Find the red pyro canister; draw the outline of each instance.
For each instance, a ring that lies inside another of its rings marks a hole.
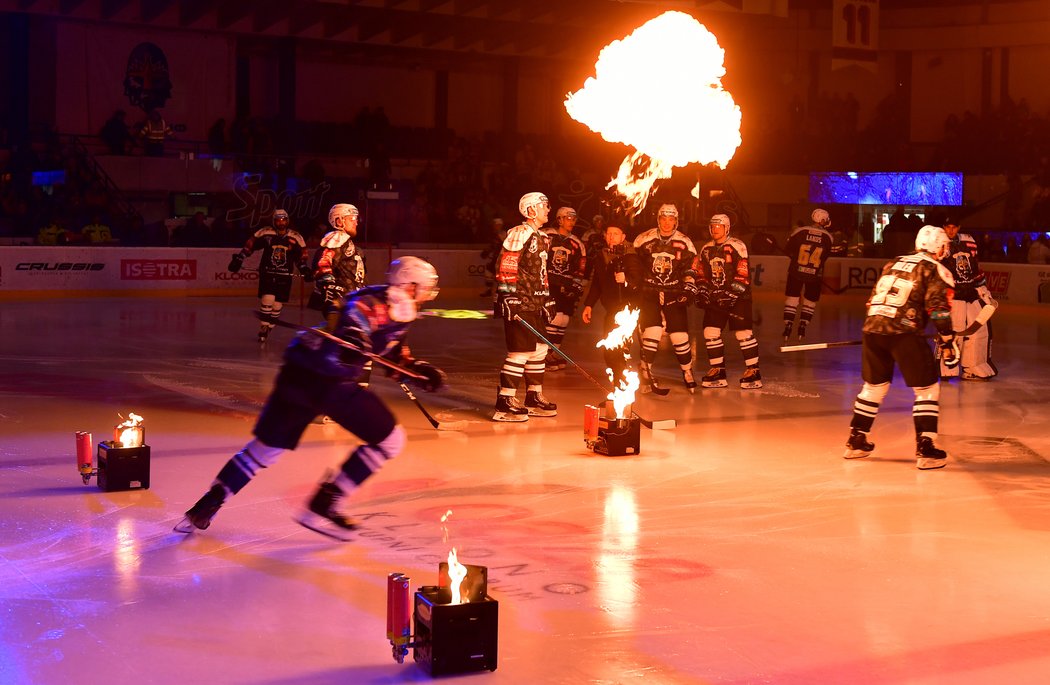
[[[388,575],[387,622],[387,631],[388,639],[392,641],[403,640],[411,635],[410,622],[410,578],[402,573],[392,573]]]
[[[93,473],[92,434],[86,431],[75,431],[77,467],[85,483],[87,483]]]

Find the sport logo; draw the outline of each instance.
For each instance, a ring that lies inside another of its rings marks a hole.
[[[177,280],[188,281],[195,280],[197,276],[197,260],[161,259],[122,259],[120,268],[121,280]]]
[[[987,286],[990,291],[998,295],[1006,294],[1009,286],[1010,276],[1010,272],[996,271],[988,271],[985,273]]]

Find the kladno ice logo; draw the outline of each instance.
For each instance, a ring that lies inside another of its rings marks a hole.
[[[159,259],[121,259],[121,280],[175,280],[188,281],[195,280],[197,275],[197,260]]]

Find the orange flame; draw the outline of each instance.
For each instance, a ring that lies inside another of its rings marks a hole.
[[[635,399],[636,393],[640,386],[640,380],[636,371],[629,370],[624,372],[624,378],[620,380],[619,386],[607,395],[608,399],[612,401],[616,413],[616,417],[620,419],[626,418],[626,412]],[[615,384],[615,379],[612,379],[612,372],[609,370],[610,377]]]
[[[715,36],[690,15],[670,10],[644,24],[622,40],[614,41],[602,49],[595,65],[595,77],[588,77],[582,89],[568,95],[564,104],[570,116],[601,135],[606,141],[626,144],[637,150],[625,159],[618,174],[608,185],[627,198],[636,215],[644,207],[655,181],[670,177],[672,169],[694,162],[726,166],[741,143],[741,112],[730,94],[722,88],[721,79],[725,74],[724,53]]]
[[[631,339],[637,326],[638,320],[640,313],[640,309],[631,309],[628,305],[625,308],[614,315],[615,326],[606,336],[596,344],[596,347],[610,349],[610,350],[619,348],[623,346]]]
[[[451,604],[456,604],[465,603],[469,601],[461,596],[461,586],[467,574],[467,568],[459,562],[457,556],[456,548],[453,547],[448,556],[448,569],[452,594],[451,599]]]
[[[129,418],[124,421],[116,427],[118,430],[123,428],[120,434],[120,442],[123,447],[139,447],[142,445],[143,437],[141,426],[144,418],[129,411]]]

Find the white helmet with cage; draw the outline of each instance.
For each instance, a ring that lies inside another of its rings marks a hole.
[[[945,256],[949,248],[949,240],[947,235],[943,228],[931,225],[925,225],[919,231],[915,240],[915,249],[926,252],[932,255],[935,259],[940,260]]]
[[[328,215],[328,221],[330,225],[335,226],[335,220],[345,216],[356,218],[359,216],[359,211],[357,207],[351,204],[341,203],[332,206]]]
[[[532,192],[524,194],[519,201],[519,212],[527,219],[531,219],[536,218],[537,214],[536,209],[542,205],[546,205],[549,211],[549,200],[543,193],[537,192]]]

